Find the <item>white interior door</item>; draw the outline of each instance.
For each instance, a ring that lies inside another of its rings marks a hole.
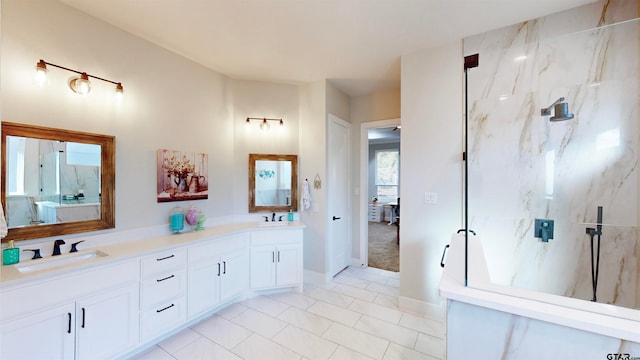
[[[349,142],[351,129],[350,124],[330,114],[328,128],[328,152],[327,156],[328,176],[327,186],[328,198],[328,265],[329,275],[334,276],[348,266],[350,262],[351,239],[350,234],[350,218],[349,173]]]

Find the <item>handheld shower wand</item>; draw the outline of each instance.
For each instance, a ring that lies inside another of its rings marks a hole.
[[[592,228],[586,228],[586,234],[590,235],[591,249],[591,264],[592,286],[593,294],[592,301],[595,302],[597,301],[597,290],[599,271],[600,250],[602,230],[603,214],[603,207],[598,205],[597,212],[597,216],[596,229]],[[596,234],[597,236],[597,246],[596,253],[594,259],[594,239]]]

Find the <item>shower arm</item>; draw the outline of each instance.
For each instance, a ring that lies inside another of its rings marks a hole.
[[[556,105],[560,103],[565,101],[565,97],[561,97],[552,104],[549,107],[541,109],[541,115],[544,116],[550,116],[551,114],[551,109]]]

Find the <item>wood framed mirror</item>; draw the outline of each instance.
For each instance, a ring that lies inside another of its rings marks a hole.
[[[2,241],[31,239],[115,228],[115,137],[107,135],[29,125],[2,121],[2,141],[1,200],[8,226],[8,234]]]
[[[298,180],[297,155],[257,154],[249,154],[248,178],[249,212],[280,212],[297,211],[298,197],[297,198]]]

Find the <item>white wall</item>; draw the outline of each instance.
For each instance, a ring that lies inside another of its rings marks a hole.
[[[326,201],[325,197],[326,191],[326,155],[325,150],[326,144],[326,81],[318,81],[300,87],[300,136],[299,140],[300,156],[300,176],[301,182],[307,178],[311,185],[312,204],[310,208],[301,212],[301,220],[305,223],[304,236],[304,263],[305,269],[317,275],[325,273],[326,233]],[[317,174],[323,183],[322,189],[313,189],[313,181]]]
[[[157,204],[155,190],[155,152],[159,148],[208,153],[209,157],[209,199],[194,202],[209,218],[233,214],[242,214],[247,212],[247,153],[252,152],[298,152],[298,135],[299,95],[297,86],[233,80],[184,58],[54,1],[2,0],[2,50],[0,94],[2,102],[2,120],[114,135],[116,140],[116,231],[168,223],[168,213],[176,203]],[[120,82],[124,85],[124,96],[120,105],[113,102],[114,87],[110,84],[93,79],[91,93],[87,96],[77,96],[66,85],[73,73],[49,67],[50,84],[42,89],[31,82],[35,64],[40,59]],[[284,117],[286,132],[275,137],[251,137],[245,133],[244,119],[248,116]],[[189,203],[177,203],[184,207]]]
[[[232,119],[234,130],[233,162],[229,165],[233,167],[234,189],[234,207],[231,212],[235,214],[248,212],[248,185],[248,154],[252,153],[297,155],[299,150],[298,137],[299,128],[298,121],[300,111],[299,106],[299,86],[250,81],[229,80],[232,96],[233,110]],[[253,117],[278,119],[283,118],[284,126],[280,127],[277,122],[270,121],[270,131],[264,132],[259,129],[259,121],[253,121],[248,127],[246,123],[246,117]]]
[[[351,98],[351,111],[352,135],[351,141],[352,143],[351,152],[352,193],[354,197],[351,215],[355,225],[362,216],[362,212],[367,210],[362,208],[363,204],[368,200],[367,189],[360,189],[361,183],[360,177],[361,165],[361,142],[368,140],[362,138],[361,131],[361,124],[368,122],[391,119],[396,119],[400,118],[400,88],[398,88],[358,97]],[[360,264],[360,247],[361,227],[353,225],[352,228],[352,256],[357,263]]]
[[[438,285],[441,274],[440,259],[443,248],[453,233],[461,227],[462,153],[462,127],[463,61],[461,40],[402,57],[402,99],[401,103],[402,115],[401,161],[402,217],[400,231],[400,265],[401,281],[400,292],[401,298],[410,298],[432,304],[439,304]],[[423,204],[424,192],[437,192],[438,204]]]

